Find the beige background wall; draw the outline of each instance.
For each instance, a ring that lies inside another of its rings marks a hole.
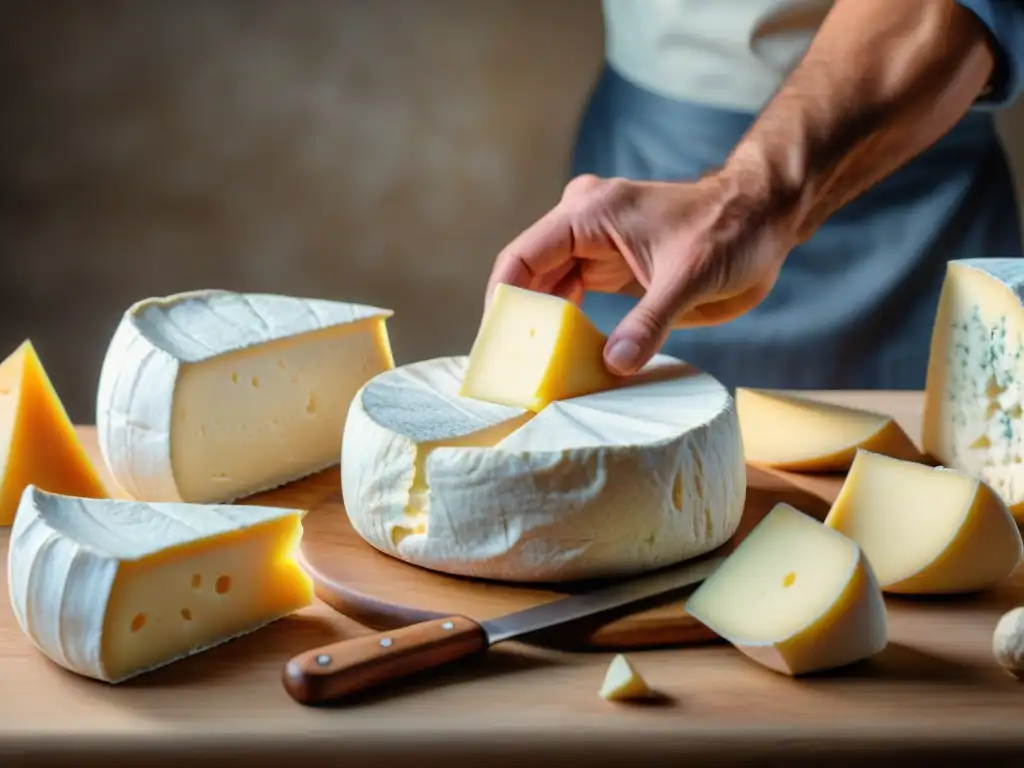
[[[0,355],[31,336],[76,421],[92,421],[96,377],[107,342],[121,312],[135,299],[205,286],[348,299],[393,307],[391,334],[398,361],[466,351],[476,331],[484,282],[497,249],[555,200],[566,177],[570,144],[578,114],[601,59],[602,35],[599,0],[37,0],[0,3],[0,83],[4,97],[0,134]],[[1021,131],[1010,131],[1014,156],[1024,162]]]

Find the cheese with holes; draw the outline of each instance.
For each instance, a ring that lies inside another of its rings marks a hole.
[[[24,488],[31,484],[53,492],[105,499],[109,494],[89,457],[86,453],[62,404],[31,342],[25,341],[0,364],[0,526],[12,525]]]
[[[624,655],[618,653],[610,663],[599,694],[603,699],[611,701],[623,701],[650,697],[651,691],[645,680]]]
[[[18,624],[35,646],[54,662],[80,675],[116,683],[204,650],[254,630],[312,603],[312,583],[292,557],[301,535],[303,511],[268,507],[97,500],[50,494],[30,486],[25,490],[11,535],[8,559],[8,579],[11,602]]]
[[[898,460],[859,450],[841,490],[824,523],[857,542],[871,564],[883,591],[898,593],[950,593],[974,591],[996,584],[1010,575],[1021,561],[1024,547],[1019,529],[1004,502],[988,485],[960,472]]]
[[[872,568],[856,543],[852,540],[782,502],[777,504],[687,601],[686,611],[756,662],[783,674],[800,675],[841,667],[873,656],[887,646],[887,616],[883,597]]]
[[[922,439],[924,450],[943,465],[965,471],[987,482],[1007,503],[1018,522],[1024,523],[1024,424],[1021,417],[1024,392],[1024,258],[997,258],[989,259],[966,259],[948,264],[932,336],[926,385]]]
[[[354,394],[369,378],[394,366],[385,324],[391,311],[361,305],[269,295],[206,290],[141,301],[127,310],[110,344],[101,373],[97,405],[97,421],[100,450],[112,476],[129,496],[149,501],[226,502],[285,484],[338,463],[345,418]]]
[[[603,355],[606,338],[577,305],[562,298],[506,285],[498,284],[472,349],[460,392],[462,396],[475,398],[538,412],[551,402],[609,389],[616,379],[605,366]]]
[[[750,462],[785,470],[798,471],[840,472],[848,469],[858,447],[902,459],[921,460],[921,454],[904,431],[890,416],[861,409],[833,404],[788,392],[742,388],[737,388],[736,398],[746,458]]]
[[[663,355],[619,388],[553,403],[538,413],[459,396],[467,358],[437,358],[383,372],[365,385],[355,397],[345,428],[341,476],[345,508],[355,530],[375,548],[414,564],[449,573],[511,581],[549,581],[636,573],[694,557],[722,545],[737,529],[745,498],[745,468],[735,411],[728,391],[711,376]]]

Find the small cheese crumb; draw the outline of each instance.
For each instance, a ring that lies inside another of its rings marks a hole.
[[[633,667],[628,659],[623,654],[619,654],[614,657],[609,666],[599,695],[604,699],[610,701],[621,701],[646,698],[651,695],[651,691],[645,680]]]

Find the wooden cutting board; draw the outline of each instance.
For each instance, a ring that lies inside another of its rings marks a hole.
[[[336,468],[297,484],[249,499],[251,503],[280,504],[292,499],[312,510],[306,519],[301,555],[304,566],[315,582],[317,597],[340,612],[369,627],[384,630],[457,613],[481,621],[552,601],[595,584],[529,586],[490,582],[446,575],[405,563],[371,547],[350,527],[341,497]],[[682,598],[669,603],[609,614],[598,620],[559,627],[556,632],[531,637],[529,642],[566,648],[620,649],[701,643],[717,639],[714,634],[684,611]],[[719,552],[732,550],[777,502],[786,502],[817,519],[823,519],[843,482],[843,477],[789,473],[748,466],[748,488],[743,520],[735,535]],[[912,393],[890,393],[891,413],[913,438],[920,433],[919,397]],[[877,407],[877,393],[815,392],[814,397],[856,405],[863,398],[863,407]]]
[[[243,503],[308,509],[301,551],[302,564],[314,580],[317,596],[327,605],[372,629],[391,629],[444,615],[461,614],[480,621],[544,603],[595,585],[589,584],[526,586],[481,581],[442,574],[411,565],[377,551],[357,535],[349,523],[341,498],[339,470],[335,467],[290,485],[245,499]],[[619,649],[700,643],[714,640],[716,636],[685,613],[681,599],[670,603],[606,616],[599,621],[558,628],[557,633],[530,638],[531,642],[558,647]],[[789,473],[748,466],[748,488],[743,520],[735,536],[718,552],[731,550],[777,502],[786,502],[808,514],[823,519],[842,484],[843,477]],[[890,392],[885,402],[894,404],[890,411],[913,437],[920,431],[919,399]],[[865,407],[874,407],[878,400],[869,393],[814,393],[819,398],[857,405],[862,397]],[[93,428],[79,428],[87,451],[102,469]]]
[[[305,568],[314,580],[318,597],[339,611],[369,627],[384,630],[454,614],[485,620],[548,602],[599,585],[595,583],[548,585],[523,585],[483,581],[438,573],[414,566],[380,552],[365,543],[349,524],[339,492],[330,493],[306,518],[301,557]],[[555,632],[530,638],[531,642],[567,648],[630,648],[699,643],[715,639],[715,635],[685,612],[680,598],[668,604],[603,616],[601,620],[560,627]],[[796,476],[748,466],[748,490],[743,519],[735,536],[715,553],[731,550],[776,503],[784,501],[820,519],[826,514],[844,479],[840,476]],[[319,475],[317,482],[332,483],[334,479]]]

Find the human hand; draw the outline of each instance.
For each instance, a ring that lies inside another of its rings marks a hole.
[[[488,301],[498,282],[561,296],[579,304],[584,291],[627,293],[641,299],[609,336],[604,358],[609,369],[620,376],[634,373],[656,354],[673,328],[720,324],[751,310],[767,296],[794,241],[781,202],[757,190],[757,185],[720,172],[691,183],[638,182],[581,175],[568,184],[558,205],[510,243],[498,256],[487,287]]]

